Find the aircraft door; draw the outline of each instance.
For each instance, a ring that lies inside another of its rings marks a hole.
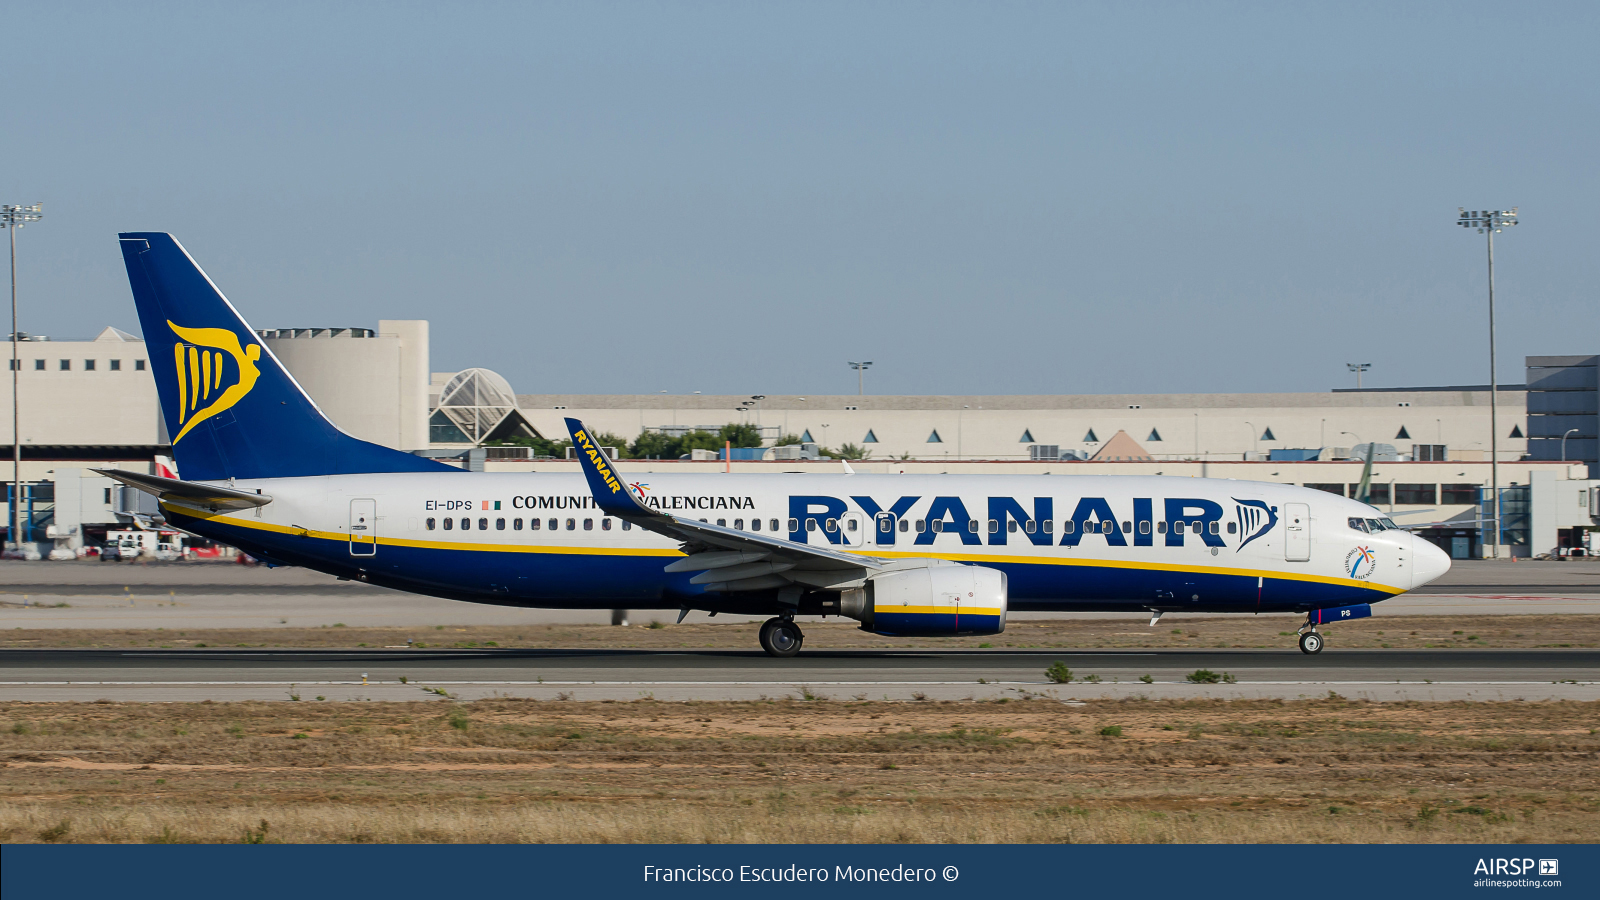
[[[875,518],[873,527],[874,543],[881,546],[893,545],[895,537],[894,530],[897,526],[896,517],[889,513],[879,513]]]
[[[375,556],[377,535],[376,522],[376,504],[374,499],[354,499],[350,501],[349,542],[349,552],[351,556],[362,557]]]
[[[846,513],[841,517],[840,522],[844,546],[854,548],[864,547],[868,541],[869,530],[865,517],[862,513]]]
[[[1285,508],[1285,561],[1308,561],[1310,557],[1309,505],[1301,503],[1286,503]]]

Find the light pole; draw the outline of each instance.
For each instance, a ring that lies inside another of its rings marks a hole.
[[[17,301],[16,252],[16,231],[27,223],[42,220],[42,202],[30,206],[0,205],[0,227],[9,228],[10,249],[12,344],[13,357],[11,362],[13,389],[13,451],[14,473],[10,512],[9,539],[17,550],[21,551],[21,509],[22,481],[20,471],[20,422],[18,401],[20,368]]]
[[[1458,226],[1465,228],[1476,228],[1478,232],[1487,236],[1487,244],[1489,319],[1489,339],[1491,434],[1491,490],[1493,502],[1492,558],[1500,558],[1501,501],[1498,489],[1498,425],[1497,416],[1498,396],[1495,343],[1493,235],[1517,224],[1518,207],[1509,211],[1497,210],[1468,211],[1459,208]]]
[[[847,364],[858,372],[858,396],[864,396],[864,371],[872,365],[872,361],[859,362],[851,361]]]
[[[1357,391],[1361,390],[1362,382],[1362,374],[1371,368],[1371,363],[1347,363],[1347,369],[1355,373],[1357,382]]]
[[[765,399],[765,395],[752,395],[751,400],[755,401],[756,409],[756,421],[758,433],[762,435],[764,441],[764,432],[761,431],[762,425],[760,402]]]
[[[1564,463],[1567,460],[1565,448],[1568,435],[1580,431],[1576,427],[1568,430],[1563,434],[1561,441],[1561,459]]]

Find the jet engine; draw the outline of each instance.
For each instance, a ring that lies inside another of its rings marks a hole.
[[[841,614],[860,621],[862,630],[889,636],[934,636],[989,635],[1003,633],[1007,609],[1007,579],[1004,572],[990,568],[947,563],[887,572],[870,578],[863,587],[842,592],[840,603]]]

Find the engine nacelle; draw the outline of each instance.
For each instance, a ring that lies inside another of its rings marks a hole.
[[[978,566],[950,564],[894,571],[872,577],[864,587],[842,593],[840,607],[842,614],[862,622],[862,629],[878,634],[896,636],[945,636],[998,634],[1004,631],[1007,608],[1007,580],[1004,571]]]

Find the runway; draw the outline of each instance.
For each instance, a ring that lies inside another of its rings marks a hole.
[[[401,650],[360,651],[164,650],[0,650],[0,696],[14,700],[220,701],[227,700],[406,700],[508,696],[550,700],[736,700],[819,697],[842,700],[1088,699],[1142,696],[1153,698],[1311,698],[1336,693],[1356,700],[1600,700],[1600,650],[1329,650],[1311,657],[1294,650],[1234,650],[1021,651],[957,650],[813,651],[789,660],[772,660],[755,651]],[[1056,685],[1045,678],[1044,669],[1057,660],[1073,669],[1074,682]],[[1227,675],[1236,683],[1193,684],[1185,676],[1202,668]]]

